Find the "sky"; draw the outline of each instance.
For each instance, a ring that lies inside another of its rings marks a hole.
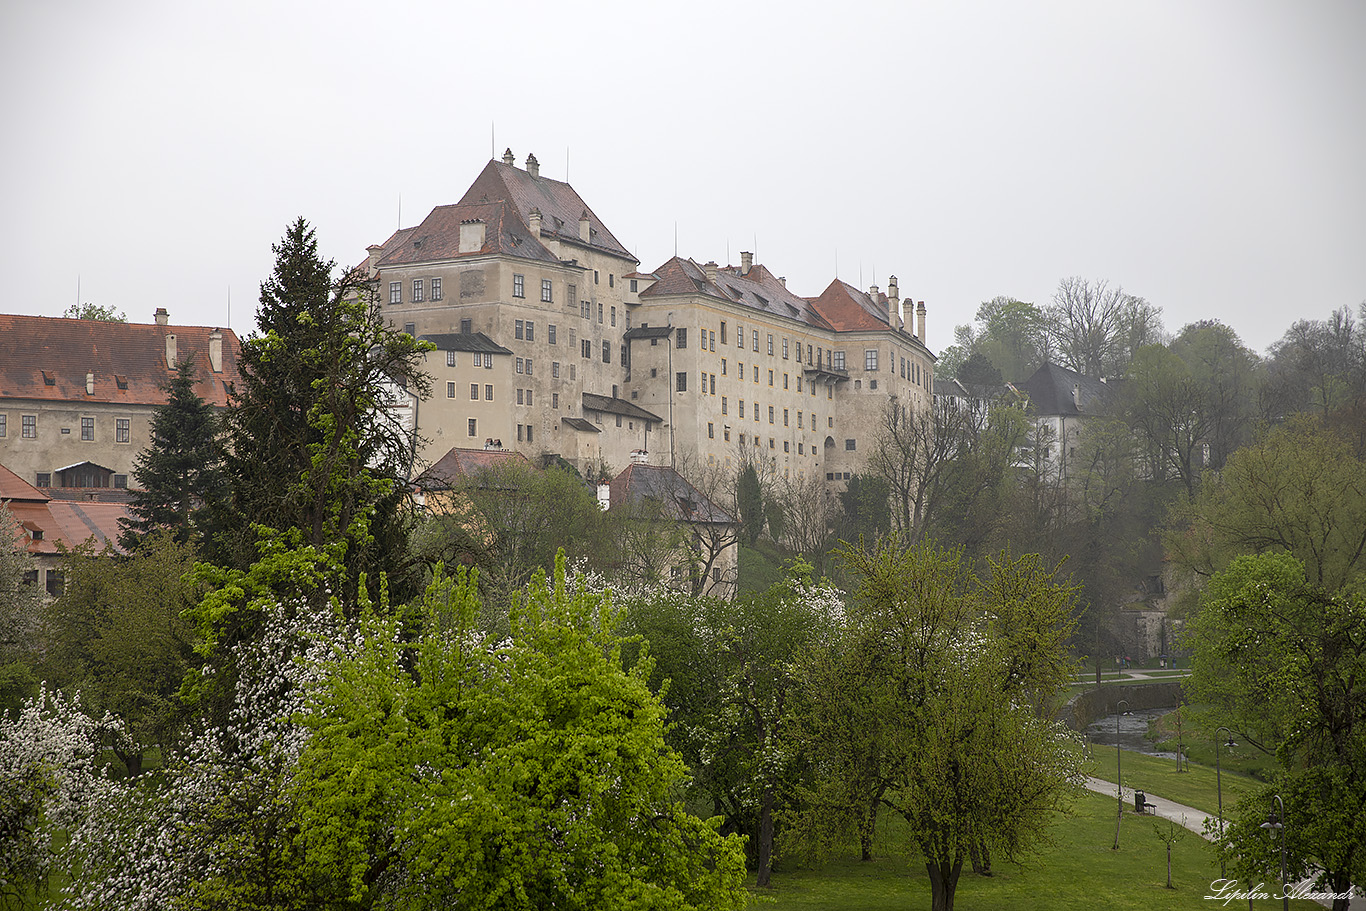
[[[1002,294],[1045,305],[1065,276],[1108,282],[1161,307],[1169,332],[1195,319],[1221,319],[1262,352],[1295,321],[1366,301],[1366,4],[1355,0],[1147,0],[1143,2],[780,2],[601,3],[303,2],[255,0],[221,3],[10,0],[0,6],[0,245],[12,259],[9,298],[0,311],[57,316],[78,300],[116,309],[143,323],[164,306],[175,324],[253,329],[257,297],[287,223],[302,215],[316,227],[323,255],[348,265],[363,261],[366,247],[460,197],[491,156],[536,154],[544,176],[568,180],[647,271],[674,254],[732,264],[747,250],[803,296],[817,296],[836,276],[863,289],[898,275],[902,297],[926,301],[930,349],[940,351],[983,302]]]

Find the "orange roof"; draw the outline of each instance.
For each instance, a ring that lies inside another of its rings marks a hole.
[[[12,398],[148,405],[159,406],[166,403],[166,387],[175,372],[166,366],[166,335],[175,334],[178,360],[193,356],[197,378],[195,392],[206,401],[217,406],[227,405],[227,385],[237,380],[238,339],[230,329],[223,329],[223,371],[212,372],[209,355],[210,327],[160,325],[5,314],[0,314],[0,398]],[[94,374],[93,394],[87,392],[87,374]]]
[[[69,550],[93,537],[97,550],[110,542],[116,551],[123,553],[116,540],[121,531],[119,519],[132,516],[129,508],[123,503],[66,501],[31,502],[12,501],[4,503],[14,520],[13,536],[17,540],[21,534],[27,539],[26,549],[33,555],[55,555],[59,553],[59,544]]]
[[[3,465],[0,465],[0,502],[46,503],[50,498],[39,490],[26,482]]]
[[[889,300],[885,294],[879,293],[876,299],[869,295],[836,278],[819,297],[811,299],[811,304],[836,331],[876,330],[889,328]]]

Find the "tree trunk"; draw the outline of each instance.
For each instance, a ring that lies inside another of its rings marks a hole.
[[[1167,860],[1167,879],[1166,888],[1173,889],[1171,877],[1171,844],[1169,841],[1166,846]]]
[[[865,821],[860,833],[861,861],[867,862],[872,860],[872,852],[880,795],[871,801]]]
[[[974,873],[985,876],[991,876],[991,857],[989,848],[985,841],[974,840],[971,844],[970,849],[971,866]]]
[[[957,883],[961,872],[962,862],[961,857],[951,865],[947,863],[936,864],[927,860],[926,865],[932,887],[932,911],[952,911]]]
[[[757,886],[766,888],[770,884],[772,861],[774,828],[773,811],[775,800],[775,792],[773,786],[765,787],[762,799],[759,824],[757,854]]]

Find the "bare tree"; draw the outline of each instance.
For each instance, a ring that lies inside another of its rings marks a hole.
[[[970,434],[965,431],[978,420],[973,409],[961,407],[947,398],[938,398],[929,408],[916,410],[897,400],[891,401],[884,413],[879,435],[868,462],[868,472],[886,481],[890,489],[893,530],[912,540],[918,540],[924,533],[926,521],[936,508],[945,488],[945,477],[952,462],[965,453]]]
[[[1125,293],[1121,287],[1110,288],[1107,282],[1090,282],[1079,277],[1069,277],[1061,281],[1046,314],[1053,346],[1067,367],[1085,375],[1099,377],[1119,375],[1138,348],[1161,341],[1162,336],[1160,309],[1141,298]]]

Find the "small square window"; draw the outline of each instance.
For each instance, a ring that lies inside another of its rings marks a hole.
[[[39,488],[51,488],[51,472],[40,472],[36,474],[35,486]]]
[[[856,448],[856,441],[853,439],[845,439],[845,447],[846,451],[854,451]]]
[[[513,279],[513,298],[525,298],[524,284],[525,280],[523,274],[514,274]]]
[[[128,477],[126,474],[113,474],[113,488],[126,489]]]
[[[460,334],[468,335],[472,333],[472,319],[468,318],[462,318],[460,321]],[[478,366],[477,362],[475,366]]]

